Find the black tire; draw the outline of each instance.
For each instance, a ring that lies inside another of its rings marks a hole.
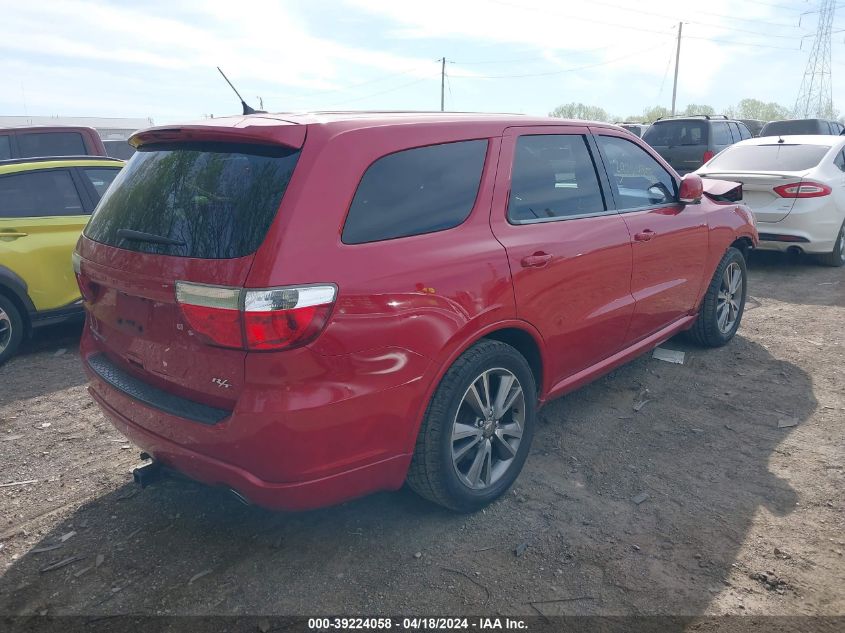
[[[407,483],[420,496],[458,512],[474,512],[486,506],[505,493],[520,473],[528,454],[536,423],[537,391],[533,374],[525,358],[514,347],[498,341],[482,340],[463,353],[449,369],[441,381],[427,408],[416,443],[414,455],[408,472]],[[524,418],[521,439],[510,464],[497,480],[481,490],[471,488],[462,481],[453,462],[452,430],[465,395],[483,373],[500,367],[515,376],[522,388],[524,404]]]
[[[19,311],[13,302],[3,295],[0,295],[0,366],[15,354],[23,338],[25,326],[24,321]]]
[[[743,315],[747,292],[747,271],[746,262],[742,252],[731,246],[720,261],[705,293],[697,318],[689,332],[690,338],[700,345],[710,347],[719,347],[728,343],[734,336],[739,327]],[[733,264],[737,264],[741,272],[742,288],[737,314],[732,326],[724,331],[719,325],[717,311],[720,290],[725,272]]]
[[[845,222],[844,222],[840,229],[832,252],[817,256],[818,262],[826,266],[835,267],[840,267],[845,266]]]

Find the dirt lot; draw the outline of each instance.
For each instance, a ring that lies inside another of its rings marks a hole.
[[[422,501],[409,491],[381,494],[330,509],[300,514],[277,514],[241,505],[229,494],[177,479],[140,491],[130,481],[138,453],[114,431],[87,396],[76,349],[79,327],[66,327],[43,335],[0,371],[0,484],[35,479],[38,483],[0,488],[0,614],[505,614],[845,614],[845,374],[845,271],[817,267],[807,260],[762,254],[752,258],[751,295],[740,335],[721,350],[702,350],[675,339],[667,347],[686,351],[686,364],[677,366],[645,356],[590,386],[545,407],[526,470],[506,498],[474,516],[456,516]],[[53,571],[44,568],[72,557],[79,559]],[[638,413],[632,408],[641,398],[649,400]],[[779,429],[779,422],[793,419],[797,425]]]

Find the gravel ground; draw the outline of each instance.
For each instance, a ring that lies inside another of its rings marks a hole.
[[[0,484],[31,480],[36,483],[0,487],[0,615],[27,614],[431,614],[586,615],[845,614],[845,432],[845,384],[842,361],[845,356],[845,271],[818,267],[807,259],[757,253],[751,260],[750,299],[738,337],[726,348],[705,351],[676,338],[665,346],[686,352],[685,365],[669,364],[646,355],[589,386],[544,407],[529,461],[514,489],[487,510],[467,517],[450,513],[421,500],[408,490],[380,494],[325,510],[283,515],[241,505],[226,492],[171,478],[141,492],[130,481],[138,453],[106,421],[86,393],[77,351],[78,325],[42,333],[0,371]],[[638,412],[632,405],[649,400]]]

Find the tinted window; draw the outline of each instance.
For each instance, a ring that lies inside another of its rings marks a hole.
[[[357,189],[343,230],[342,241],[349,245],[435,232],[458,226],[467,218],[473,206],[478,190],[487,147],[487,140],[473,140],[409,149],[385,156],[376,161],[366,170]]]
[[[838,152],[834,160],[834,164],[842,171],[845,171],[845,150]]]
[[[737,126],[740,132],[740,138],[743,140],[753,137],[748,127],[741,123],[738,123]]]
[[[727,122],[712,122],[713,144],[719,146],[732,144],[733,140],[730,133]]]
[[[686,120],[669,120],[656,122],[650,126],[643,136],[644,140],[652,146],[683,146],[702,145],[707,143],[707,126],[704,121],[696,120],[692,121]]]
[[[36,157],[82,155],[88,155],[81,133],[76,132],[51,132],[47,133],[23,133],[17,135],[18,146],[21,157]]]
[[[794,135],[801,134],[819,134],[820,130],[819,121],[812,119],[806,120],[775,121],[765,124],[760,136]]]
[[[728,148],[716,156],[708,165],[707,171],[719,170],[760,171],[799,171],[809,169],[819,164],[826,153],[830,150],[830,146],[816,145],[781,144],[774,143],[763,145],[741,145]]]
[[[598,136],[597,140],[604,156],[605,163],[616,200],[618,209],[625,210],[676,202],[676,184],[674,178],[649,154],[639,146],[619,137]]]
[[[79,215],[84,213],[79,196],[70,174],[67,170],[44,170],[0,176],[0,217],[37,217],[71,215]]]
[[[119,168],[83,168],[82,171],[91,183],[96,191],[99,197],[102,197],[119,172]]]
[[[135,148],[126,141],[120,140],[104,140],[103,142],[106,150],[106,154],[111,157],[123,160],[128,160],[135,152]]]
[[[11,141],[10,136],[6,135],[0,135],[0,160],[6,160],[12,158],[11,149]]]
[[[299,151],[281,147],[219,143],[179,143],[150,146],[139,151],[121,171],[100,202],[84,232],[90,239],[134,251],[189,257],[216,259],[241,257],[254,252],[262,242],[275,216],[299,156]],[[123,238],[119,234],[121,228],[176,240],[177,244],[164,244]]]
[[[603,213],[606,208],[601,192],[595,167],[584,137],[580,135],[528,135],[519,137],[517,141],[512,174],[511,193],[508,210],[508,218],[513,223],[522,223],[540,220]]]

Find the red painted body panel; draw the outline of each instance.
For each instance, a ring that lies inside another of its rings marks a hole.
[[[521,330],[535,343],[541,371],[540,401],[572,390],[690,326],[703,289],[726,248],[739,237],[757,240],[750,214],[743,206],[718,204],[705,197],[699,205],[518,226],[507,224],[506,211],[515,136],[525,133],[590,133],[584,124],[501,116],[337,115],[235,117],[205,126],[173,126],[135,135],[138,143],[161,138],[242,138],[302,147],[301,155],[274,222],[255,255],[231,260],[206,260],[148,255],[103,245],[83,237],[78,244],[89,319],[82,341],[82,359],[101,352],[128,374],[180,397],[232,411],[221,423],[207,425],[169,415],[112,387],[88,369],[91,393],[119,429],[158,460],[201,481],[233,488],[255,503],[273,508],[300,509],[330,504],[378,490],[395,489],[403,482],[426,405],[451,363],[476,340],[502,329]],[[475,205],[463,225],[440,232],[366,244],[346,245],[340,240],[344,221],[362,173],[379,157],[410,147],[473,139],[488,139],[487,156]],[[194,337],[175,303],[174,286],[176,280],[249,288],[328,283],[337,285],[337,298],[326,328],[314,341],[299,349],[264,353],[211,347]],[[632,233],[647,225],[664,237],[653,244],[634,243]],[[523,268],[522,259],[541,251],[552,255],[546,266]],[[226,380],[232,387],[220,391],[214,379]]]

